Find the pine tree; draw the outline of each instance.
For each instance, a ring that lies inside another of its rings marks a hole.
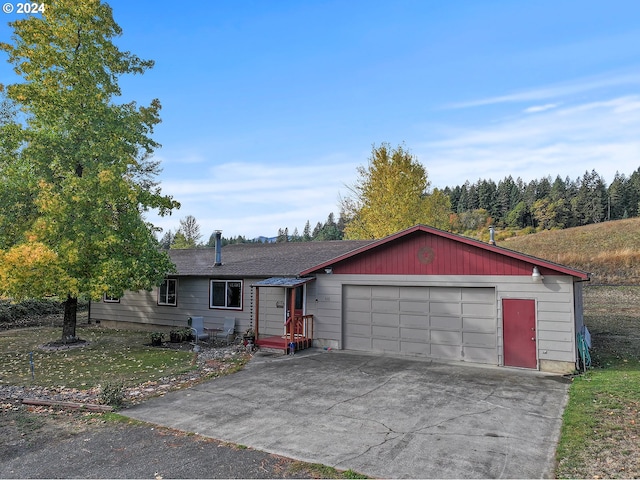
[[[302,237],[302,241],[311,241],[312,237],[309,219],[305,224]]]

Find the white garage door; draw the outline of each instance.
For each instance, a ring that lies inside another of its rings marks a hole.
[[[441,359],[466,361],[490,364],[497,364],[497,328],[495,292],[493,288],[425,287],[408,287],[344,285],[343,290],[343,348],[351,350],[388,352],[424,356]]]

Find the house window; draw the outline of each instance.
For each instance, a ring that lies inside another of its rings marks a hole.
[[[210,308],[231,309],[242,309],[242,292],[243,282],[240,280],[211,280],[210,289]]]
[[[177,279],[165,279],[159,287],[158,292],[158,305],[173,306],[177,305]]]
[[[104,294],[103,301],[103,302],[108,303],[120,303],[120,298],[118,297],[112,296],[108,294]]]

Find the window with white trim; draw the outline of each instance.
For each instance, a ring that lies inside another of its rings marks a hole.
[[[243,280],[210,280],[210,308],[223,309],[230,309],[241,310],[242,306]]]
[[[158,305],[171,306],[177,306],[177,279],[165,279],[158,289]]]
[[[103,302],[108,303],[120,303],[120,298],[118,297],[112,296],[108,294],[104,294],[103,298]]]

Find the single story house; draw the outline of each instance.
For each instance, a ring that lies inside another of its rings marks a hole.
[[[186,326],[189,316],[203,316],[206,328],[221,328],[226,317],[235,317],[237,332],[253,327],[256,331],[258,345],[285,348],[292,342],[298,348],[310,345],[327,348],[423,357],[564,373],[573,372],[578,362],[577,333],[583,329],[582,283],[590,279],[590,274],[545,260],[427,226],[418,225],[379,240],[235,244],[213,249],[170,250],[170,255],[177,268],[177,273],[168,277],[162,285],[150,292],[128,292],[121,298],[106,298],[92,305],[91,318],[109,326],[143,326],[154,329]]]

